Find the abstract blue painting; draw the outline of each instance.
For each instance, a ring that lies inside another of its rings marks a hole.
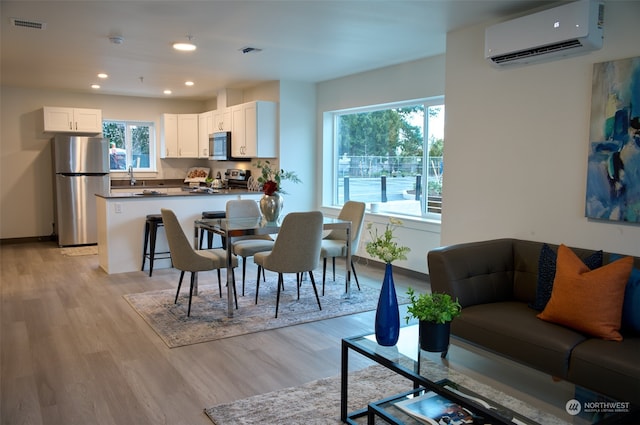
[[[632,58],[594,64],[592,90],[590,132],[590,147],[588,163],[585,215],[590,218],[636,223],[640,223],[640,57]]]

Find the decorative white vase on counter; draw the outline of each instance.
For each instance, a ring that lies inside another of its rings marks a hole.
[[[259,202],[260,208],[264,218],[269,222],[275,222],[279,217],[283,207],[283,198],[280,193],[276,192],[270,195],[263,195]]]

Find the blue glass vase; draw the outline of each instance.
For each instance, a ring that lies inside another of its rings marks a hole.
[[[399,310],[396,292],[393,279],[392,266],[389,262],[386,265],[384,278],[377,307],[375,321],[375,329],[376,341],[383,346],[394,346],[398,340],[400,328],[400,323]]]

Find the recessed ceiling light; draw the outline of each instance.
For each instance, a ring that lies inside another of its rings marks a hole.
[[[97,77],[103,79],[104,79],[108,78],[108,74],[104,73],[101,73],[97,74]]]
[[[192,51],[196,50],[196,45],[191,42],[193,37],[189,35],[188,37],[187,35],[188,41],[189,42],[177,42],[173,44],[173,48],[180,51]]]
[[[97,84],[92,84],[91,87],[93,89],[100,89],[101,86]]]
[[[168,90],[164,90],[164,94],[167,95],[173,94],[172,93],[172,91],[167,89]]]
[[[192,81],[186,81],[185,84],[187,86],[193,86],[194,84],[194,82]]]

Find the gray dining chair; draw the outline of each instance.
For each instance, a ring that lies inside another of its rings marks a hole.
[[[300,212],[287,214],[283,220],[272,250],[268,252],[262,252],[254,254],[254,261],[258,266],[255,301],[257,305],[259,291],[260,275],[262,269],[278,272],[276,307],[275,317],[278,317],[280,294],[283,287],[283,273],[295,273],[297,278],[297,295],[300,299],[300,277],[304,272],[308,272],[319,308],[322,309],[312,270],[317,267],[319,261],[320,247],[323,231],[323,214],[317,210],[312,212]]]
[[[274,242],[270,235],[248,235],[235,237],[231,239],[232,252],[236,255],[242,257],[242,297],[245,293],[246,259],[253,256],[259,252],[269,251],[273,248]],[[226,203],[226,219],[241,218],[260,218],[261,214],[258,203],[254,200],[231,200]]]
[[[187,316],[190,316],[191,307],[193,292],[197,274],[200,271],[217,270],[219,292],[222,297],[221,278],[220,269],[227,267],[227,254],[225,250],[219,248],[207,250],[196,250],[192,247],[179,222],[174,212],[169,209],[161,209],[162,217],[173,263],[173,267],[181,271],[174,304],[177,302],[185,272],[190,272],[190,286]],[[235,284],[235,278],[233,278],[234,285],[233,289],[236,307],[237,310],[237,298]],[[237,259],[234,255],[232,259],[232,266],[237,268]]]
[[[356,254],[362,232],[366,205],[362,202],[348,201],[343,206],[337,218],[351,222],[351,240],[350,244],[351,258],[351,262],[350,266],[355,278],[358,290],[360,287],[352,257]],[[322,295],[324,296],[325,288],[327,257],[332,259],[333,273],[333,279],[335,282],[335,261],[336,257],[347,257],[346,229],[334,229],[322,240],[320,257],[323,261]]]

